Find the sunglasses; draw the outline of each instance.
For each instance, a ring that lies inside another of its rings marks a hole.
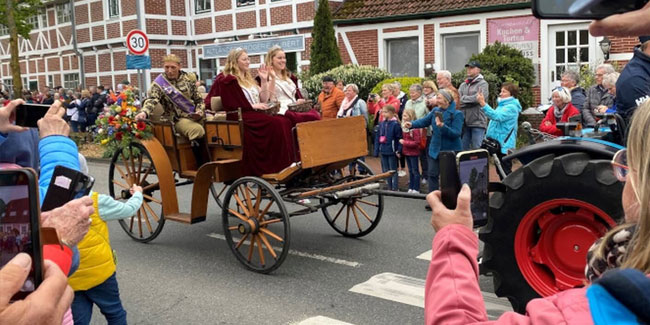
[[[623,149],[616,152],[611,162],[614,174],[619,181],[624,182],[627,180],[627,176],[629,172],[629,168],[627,164],[627,149]]]

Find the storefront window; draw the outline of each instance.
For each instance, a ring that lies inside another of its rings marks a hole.
[[[419,49],[418,45],[419,41],[418,37],[413,37],[409,38],[403,38],[386,40],[387,54],[387,69],[394,77],[403,76],[410,76],[415,77],[419,76],[418,70],[419,64]]]
[[[444,55],[443,60],[443,69],[448,70],[453,73],[462,71],[472,55],[479,53],[479,33],[472,33],[470,34],[459,34],[443,35],[443,42]]]

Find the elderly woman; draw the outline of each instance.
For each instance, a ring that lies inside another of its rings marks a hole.
[[[424,85],[415,84],[411,85],[409,89],[410,100],[405,105],[405,111],[412,108],[415,112],[416,119],[420,119],[425,117],[429,113],[429,109],[427,107],[427,91],[430,96],[436,97],[433,91],[434,88],[437,93],[437,89],[432,81],[425,81]],[[428,176],[428,166],[427,151],[426,149],[421,151],[420,158],[420,162],[422,169],[422,184],[426,184]],[[426,127],[426,139],[427,147],[428,149],[428,143],[431,136],[431,127]]]
[[[436,106],[436,95],[438,91],[438,89],[434,82],[431,80],[425,80],[422,85],[423,93],[422,93],[425,99],[425,102],[428,109],[431,109]]]
[[[378,125],[383,119],[383,117],[381,113],[381,109],[386,105],[391,105],[396,108],[400,108],[400,103],[398,99],[393,95],[395,89],[399,90],[396,85],[391,83],[386,84],[382,85],[381,95],[382,99],[378,99],[375,94],[371,94],[368,99],[367,106],[369,113],[374,115],[374,125]]]
[[[597,110],[598,113],[616,113],[616,105],[615,101],[616,97],[616,84],[621,73],[615,72],[606,74],[603,78],[602,85],[607,91],[609,95],[611,95],[612,100],[610,106],[605,106],[603,105],[598,107]]]
[[[358,96],[359,92],[359,87],[355,84],[347,84],[343,89],[345,96],[337,114],[337,118],[349,117],[352,116],[363,116],[368,123],[368,110],[365,102]]]
[[[539,128],[540,131],[557,136],[563,136],[563,131],[556,127],[556,123],[564,123],[568,122],[570,117],[580,114],[579,110],[571,103],[572,98],[571,95],[566,87],[558,87],[553,90],[552,95],[552,107],[547,112],[546,116],[542,121]]]
[[[582,111],[582,120],[584,125],[591,126],[595,125],[596,121],[594,114],[602,111],[606,111],[608,107],[612,107],[614,96],[609,93],[607,88],[603,83],[605,75],[616,72],[611,64],[600,64],[595,71],[595,76],[596,84],[587,90],[586,99]]]

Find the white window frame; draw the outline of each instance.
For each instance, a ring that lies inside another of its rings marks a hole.
[[[248,8],[253,7],[256,5],[257,1],[255,0],[234,0],[234,7],[237,8]]]
[[[63,75],[63,86],[66,90],[71,89],[76,89],[76,88],[80,83],[79,73],[67,73]],[[74,86],[69,85],[74,82]],[[77,78],[69,78],[73,76]]]
[[[48,74],[47,82],[47,86],[51,88],[55,87],[54,86],[54,76],[50,74],[49,76]]]
[[[390,72],[390,51],[389,42],[402,39],[411,39],[415,38],[418,42],[418,56],[416,64],[418,66],[417,70],[417,74],[413,76],[407,76],[410,77],[417,77],[422,75],[421,69],[420,65],[423,60],[421,52],[419,49],[421,48],[421,39],[418,34],[409,35],[402,32],[400,37],[384,37],[383,39],[384,51],[384,55],[385,61],[383,66],[386,70]]]
[[[35,30],[40,28],[40,24],[39,19],[40,14],[36,14],[36,15],[29,17],[26,21],[27,23],[31,23],[33,27],[32,29]]]
[[[121,6],[120,0],[109,0],[105,3],[107,4],[106,8],[107,12],[107,17],[110,19],[120,17],[120,10]],[[112,7],[111,3],[113,3],[116,7],[117,12],[115,13],[112,12],[111,7]],[[135,0],[138,1],[140,0]]]
[[[0,37],[5,36],[9,34],[9,30],[8,27],[2,24],[0,24]]]
[[[194,0],[194,10],[195,14],[207,13],[212,11],[212,0]],[[201,2],[204,5],[200,6]]]
[[[64,2],[66,3],[57,4],[55,8],[56,16],[56,20],[57,24],[69,23],[71,20],[71,14],[70,3],[68,2]]]

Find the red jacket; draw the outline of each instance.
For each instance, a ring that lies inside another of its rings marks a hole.
[[[478,239],[471,229],[463,225],[453,224],[444,227],[435,234],[432,245],[432,257],[427,276],[425,290],[425,324],[555,324],[593,324],[585,288],[566,290],[550,297],[534,299],[529,302],[526,308],[526,316],[513,312],[505,312],[497,321],[488,321],[486,310],[478,283],[479,272],[476,257],[478,253]]]
[[[419,156],[421,152],[420,145],[421,140],[423,135],[426,129],[412,129],[408,132],[403,132],[403,136],[402,153],[406,156]]]
[[[386,105],[392,105],[396,109],[395,113],[398,114],[400,107],[400,101],[395,97],[391,95],[388,99],[382,99],[378,102],[374,102],[368,101],[367,106],[369,114],[375,115],[375,120],[376,124],[384,120],[381,114],[381,109]]]
[[[552,106],[547,112],[546,117],[542,121],[539,128],[540,131],[551,134],[557,136],[562,136],[564,132],[556,127],[556,120],[554,114],[555,106]],[[580,113],[577,108],[570,103],[568,103],[564,113],[560,119],[560,123],[564,123],[568,122],[570,117],[581,114]],[[551,125],[547,126],[546,121],[551,122]]]

